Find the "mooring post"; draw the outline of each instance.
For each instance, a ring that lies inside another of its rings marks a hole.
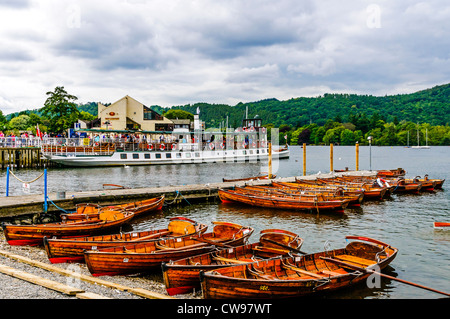
[[[330,143],[330,171],[332,174],[333,170],[333,143]]]
[[[303,143],[303,176],[306,176],[306,143]]]
[[[359,171],[359,144],[357,141],[355,146],[356,158],[356,171]]]
[[[48,209],[47,196],[47,169],[44,169],[44,211],[46,214]]]
[[[268,176],[269,179],[273,178],[272,177],[272,144],[270,141],[268,144]]]
[[[9,195],[9,178],[10,170],[9,172],[10,168],[8,167],[7,166],[6,179],[6,197],[10,196]]]

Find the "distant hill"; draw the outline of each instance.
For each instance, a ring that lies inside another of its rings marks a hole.
[[[175,106],[171,108],[181,109],[195,114],[198,106],[200,110],[200,118],[206,123],[207,127],[216,127],[228,117],[230,127],[239,127],[247,108],[249,117],[259,116],[265,124],[271,123],[278,127],[284,124],[294,127],[298,127],[313,123],[324,125],[328,119],[334,120],[338,119],[351,122],[351,117],[364,115],[368,118],[377,113],[385,122],[408,121],[416,123],[428,123],[432,125],[450,125],[450,83],[409,94],[390,95],[379,97],[370,95],[342,94],[326,94],[322,96],[310,98],[304,97],[294,98],[283,102],[276,99],[267,99],[255,102],[245,103],[239,103],[234,106],[219,104],[198,103],[191,105]]]
[[[254,102],[240,103],[236,105],[201,103],[174,106],[167,108],[156,105],[150,107],[161,114],[171,109],[182,109],[195,115],[198,107],[200,110],[200,119],[205,122],[207,127],[216,127],[226,125],[227,115],[229,127],[239,127],[248,109],[248,115],[251,119],[257,115],[263,120],[263,124],[272,124],[276,127],[283,125],[288,125],[293,128],[302,126],[312,123],[323,125],[329,120],[339,120],[339,122],[354,122],[355,117],[370,117],[375,114],[386,122],[399,122],[403,120],[415,123],[427,123],[431,125],[450,125],[450,83],[409,94],[404,94],[380,96],[349,94],[326,94],[316,97],[300,97],[282,101],[275,99],[266,99]],[[97,102],[89,102],[78,106],[80,111],[85,111],[97,117]],[[7,115],[7,121],[13,116],[31,111],[24,111]],[[39,110],[32,111],[39,114]]]

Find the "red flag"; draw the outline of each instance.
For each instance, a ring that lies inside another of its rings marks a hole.
[[[43,134],[40,130],[38,124],[37,125],[36,134],[42,141],[43,135]]]

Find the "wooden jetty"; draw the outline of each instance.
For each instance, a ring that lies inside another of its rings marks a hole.
[[[83,203],[90,203],[104,205],[115,205],[165,195],[165,203],[168,205],[187,205],[200,202],[215,202],[218,198],[218,189],[229,189],[239,186],[245,186],[246,184],[259,185],[269,185],[272,180],[264,180],[210,183],[204,184],[182,185],[144,188],[130,189],[108,189],[94,191],[74,192],[65,192],[65,198],[61,198],[60,193],[49,193],[48,197],[55,205],[48,203],[48,212],[58,212],[60,207],[65,210],[74,210],[76,204]],[[22,215],[39,214],[43,212],[44,200],[44,194],[37,194],[33,195],[27,195],[3,197],[0,203],[0,218],[10,218],[19,217]],[[312,180],[318,177],[324,178],[333,176],[330,174],[317,174],[308,176],[279,178],[275,179],[278,181],[287,182],[293,182],[297,179],[307,179]],[[358,171],[354,174],[374,175],[369,172]]]
[[[13,167],[17,169],[24,168],[37,168],[50,167],[55,166],[55,163],[51,162],[43,157],[41,151],[41,147],[24,147],[20,148],[16,147],[2,147],[0,150],[0,168],[5,169],[8,167]]]

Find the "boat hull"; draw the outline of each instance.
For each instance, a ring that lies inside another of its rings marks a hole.
[[[102,220],[78,221],[71,223],[33,224],[35,225],[6,225],[3,227],[6,240],[11,245],[23,245],[38,246],[43,245],[43,237],[52,238],[52,237],[61,238],[74,237],[91,235],[113,230],[118,228],[129,221],[134,217],[134,213],[126,213],[126,217],[114,221]]]
[[[223,190],[219,190],[219,197],[222,202],[236,202],[259,207],[260,207],[295,210],[310,211],[327,211],[342,212],[349,204],[350,200],[335,200],[323,201],[303,200],[291,198],[277,198],[266,196],[254,196],[250,194],[243,194],[231,191]]]

